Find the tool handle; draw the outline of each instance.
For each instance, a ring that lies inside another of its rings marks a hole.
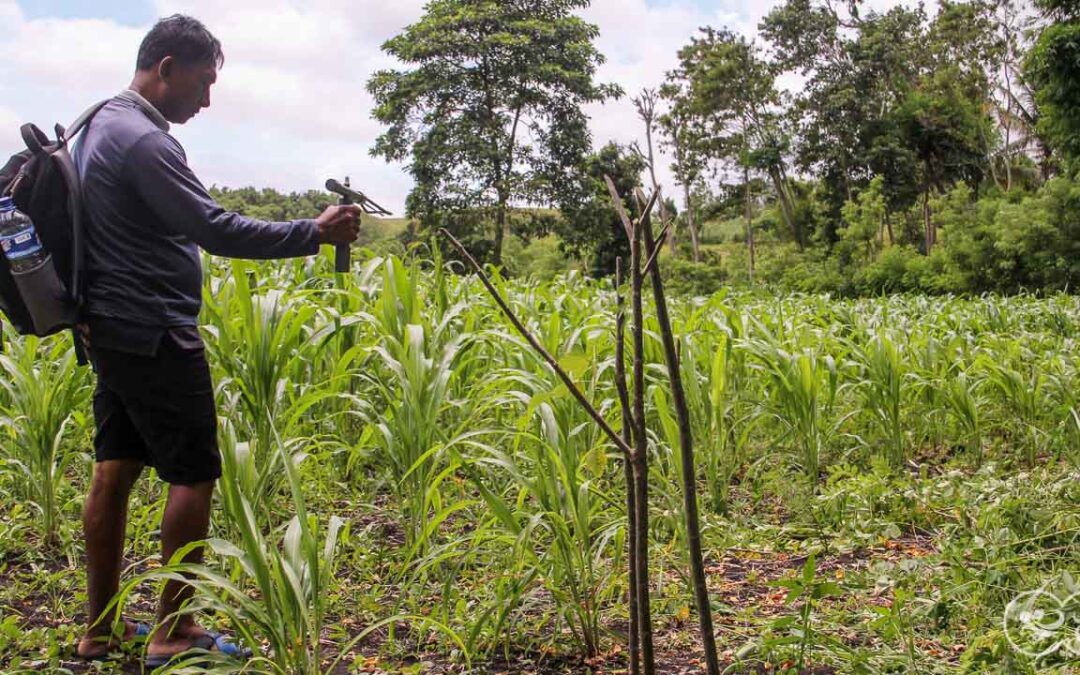
[[[326,181],[326,189],[331,192],[338,194],[340,198],[339,203],[343,205],[354,204],[354,196],[360,193],[354,193],[349,187],[349,182],[347,177],[344,185],[332,178]],[[351,265],[351,253],[349,244],[340,244],[336,246],[335,255],[335,271],[342,274],[350,271]]]
[[[335,271],[338,273],[345,273],[349,272],[351,265],[351,255],[350,246],[347,244],[340,244],[336,246],[335,255]]]

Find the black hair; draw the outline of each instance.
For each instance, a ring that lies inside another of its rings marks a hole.
[[[196,19],[185,15],[176,14],[159,20],[144,38],[139,49],[137,61],[137,70],[144,71],[152,69],[165,57],[170,56],[184,65],[191,65],[199,63],[211,63],[219,68],[223,65],[224,57],[220,41],[212,35],[205,25]]]

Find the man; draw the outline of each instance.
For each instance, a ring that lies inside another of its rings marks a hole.
[[[149,633],[147,664],[156,666],[193,647],[240,655],[236,645],[199,627],[191,617],[170,618],[190,596],[190,588],[174,581],[166,584],[157,613],[158,629],[126,622],[123,636],[112,633],[116,610],[104,612],[118,588],[129,494],[144,465],[151,465],[170,487],[161,527],[162,557],[167,562],[180,547],[207,536],[213,487],[221,473],[212,382],[197,324],[202,288],[199,247],[215,255],[259,259],[316,255],[321,244],[349,244],[358,237],[358,207],[333,206],[316,219],[277,223],[259,221],[224,211],[210,196],[189,168],[182,147],[168,132],[171,124],[184,124],[210,104],[210,89],[224,60],[220,43],[197,19],[178,15],[159,21],[141,42],[134,81],[95,116],[75,154],[87,215],[85,274],[85,321],[80,328],[98,378],[93,404],[96,425],[94,473],[84,512],[88,593],[88,629],[76,649],[82,658],[100,658],[117,645],[115,641]]]

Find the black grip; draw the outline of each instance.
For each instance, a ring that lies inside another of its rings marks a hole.
[[[336,246],[335,255],[335,271],[341,274],[349,272],[351,267],[351,253],[349,244],[340,244]],[[326,189],[331,192],[338,194],[340,198],[339,203],[343,205],[353,204],[353,194],[348,185],[348,178],[344,185],[333,179],[326,180]]]
[[[350,271],[351,263],[351,255],[350,246],[347,244],[340,244],[336,246],[335,257],[335,271],[338,273],[346,273]]]

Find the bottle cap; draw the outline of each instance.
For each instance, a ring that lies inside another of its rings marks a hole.
[[[12,197],[0,197],[0,212],[5,212],[15,210],[16,208]]]

